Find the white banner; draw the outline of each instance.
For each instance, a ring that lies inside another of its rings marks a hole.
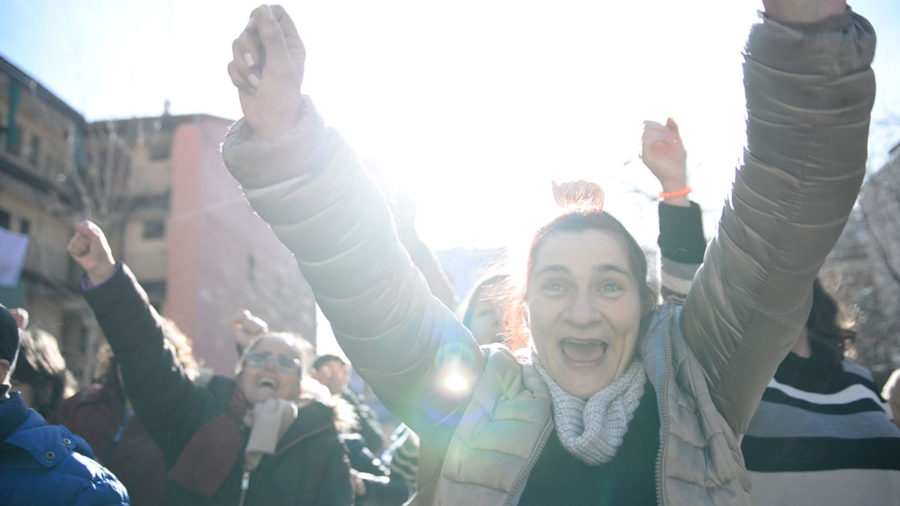
[[[24,265],[29,238],[27,235],[15,233],[0,227],[0,286],[13,287],[17,285]]]

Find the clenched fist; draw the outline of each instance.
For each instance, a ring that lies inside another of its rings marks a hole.
[[[86,272],[91,283],[95,285],[101,284],[110,278],[115,273],[115,261],[104,233],[100,227],[91,221],[84,221],[76,225],[75,233],[67,245],[67,250],[70,255]]]

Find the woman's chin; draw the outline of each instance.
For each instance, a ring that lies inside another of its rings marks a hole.
[[[247,396],[248,401],[252,404],[256,404],[263,403],[270,399],[278,397],[273,390],[267,387],[263,387],[261,388],[254,388]]]
[[[555,379],[561,388],[572,396],[585,400],[589,399],[595,394],[612,382],[604,376],[599,376],[587,377],[583,376],[569,379],[569,381],[560,381]]]

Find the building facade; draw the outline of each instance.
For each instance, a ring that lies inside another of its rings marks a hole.
[[[166,111],[158,117],[118,119],[90,122],[30,76],[0,56],[0,226],[7,235],[28,241],[21,275],[9,286],[0,285],[0,302],[10,307],[24,307],[30,311],[32,324],[57,336],[70,368],[82,384],[93,378],[101,335],[77,288],[82,273],[65,250],[77,222],[89,218],[105,230],[116,258],[128,264],[147,291],[152,304],[163,314],[169,316],[195,341],[195,355],[218,373],[231,373],[236,358],[229,325],[232,314],[245,307],[269,320],[273,329],[297,331],[314,340],[315,314],[312,294],[289,255],[268,227],[245,204],[237,186],[222,164],[217,148],[230,121],[207,115],[171,115]],[[0,250],[0,265],[6,252]]]

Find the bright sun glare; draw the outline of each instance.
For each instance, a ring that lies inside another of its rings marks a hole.
[[[663,1],[617,6],[615,11],[589,3],[535,4],[455,4],[439,8],[402,3],[406,18],[418,22],[396,25],[396,10],[360,4],[360,12],[336,25],[329,17],[301,25],[309,56],[305,87],[329,123],[346,135],[363,159],[375,161],[393,191],[400,187],[418,200],[420,234],[432,248],[502,246],[522,239],[553,207],[549,180],[591,179],[606,187],[610,208],[630,226],[648,227],[641,208],[656,209],[638,194],[641,206],[634,206],[634,186],[653,194],[657,185],[637,159],[642,119],[679,118],[691,153],[725,169],[697,186],[699,190],[724,194],[743,141],[742,96],[739,52],[747,31],[733,29],[738,22],[749,28],[754,10],[717,13],[729,19],[697,31],[684,28],[698,20],[680,7]],[[721,142],[700,144],[712,128]],[[652,233],[636,233],[652,241]]]

